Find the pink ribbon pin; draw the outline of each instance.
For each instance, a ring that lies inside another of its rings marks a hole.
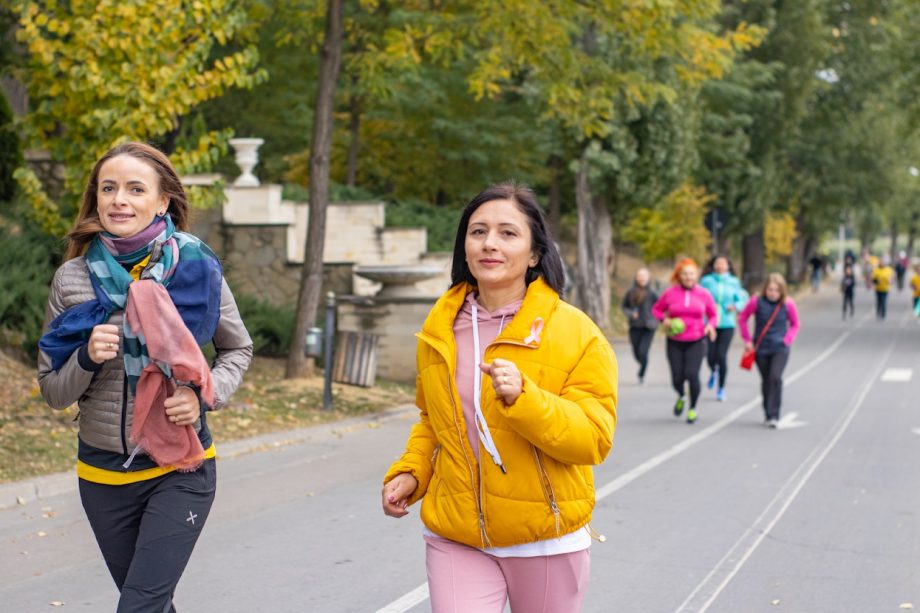
[[[544,326],[544,322],[542,318],[538,317],[533,322],[531,327],[530,334],[522,341],[526,344],[540,344],[540,336]]]

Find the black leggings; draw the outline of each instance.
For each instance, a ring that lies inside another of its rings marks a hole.
[[[756,354],[755,360],[762,379],[761,387],[765,419],[779,419],[781,407],[783,382],[782,378],[784,370],[789,358],[789,351],[785,350],[768,355]]]
[[[156,613],[175,612],[172,602],[173,594],[207,518],[215,496],[216,482],[215,460],[209,459],[195,472],[173,472],[151,480],[124,485],[107,485],[81,480],[78,484],[82,503],[108,568],[120,592],[117,613]]]
[[[690,393],[690,406],[695,408],[701,389],[699,374],[705,352],[705,339],[700,339],[695,341],[685,342],[668,339],[667,344],[667,356],[670,367],[673,387],[680,396],[684,395],[685,382],[689,383]]]
[[[655,329],[641,328],[629,328],[629,338],[634,357],[640,366],[638,375],[640,378],[644,377],[647,367],[649,350],[655,333]]]
[[[843,292],[843,316],[846,317],[848,310],[851,317],[855,316],[854,315],[854,294],[851,288]]]
[[[734,333],[734,328],[717,328],[717,333],[716,340],[708,342],[708,347],[707,362],[710,370],[714,370],[718,367],[719,375],[719,389],[724,388],[728,369],[728,365],[727,356]]]
[[[888,292],[880,292],[876,291],[876,313],[877,319],[884,320],[887,314],[887,308]]]

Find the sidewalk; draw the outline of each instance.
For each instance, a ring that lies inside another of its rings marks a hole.
[[[368,415],[291,430],[283,430],[252,437],[224,442],[217,442],[218,459],[228,459],[248,454],[300,443],[317,434],[320,430],[327,430],[333,433],[377,422],[387,421],[418,410],[412,405],[402,405]],[[76,490],[78,481],[74,470],[0,484],[0,510],[21,506],[71,492]]]

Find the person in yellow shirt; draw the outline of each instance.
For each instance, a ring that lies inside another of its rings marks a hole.
[[[887,313],[887,300],[892,280],[894,276],[894,271],[890,265],[887,256],[881,262],[881,264],[874,269],[872,275],[872,282],[875,286],[876,298],[876,315],[878,320],[884,320]]]
[[[912,289],[913,305],[914,310],[916,313],[920,304],[920,264],[914,266],[914,271],[911,278],[910,283]]]

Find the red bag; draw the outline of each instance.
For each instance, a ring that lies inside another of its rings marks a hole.
[[[751,370],[753,365],[755,361],[756,352],[753,348],[751,349],[745,349],[743,352],[740,363],[740,368],[747,370]]]
[[[751,370],[755,360],[757,348],[759,347],[766,333],[772,324],[782,305],[778,303],[758,338],[753,348],[744,350],[740,362],[740,367],[745,370]]]

